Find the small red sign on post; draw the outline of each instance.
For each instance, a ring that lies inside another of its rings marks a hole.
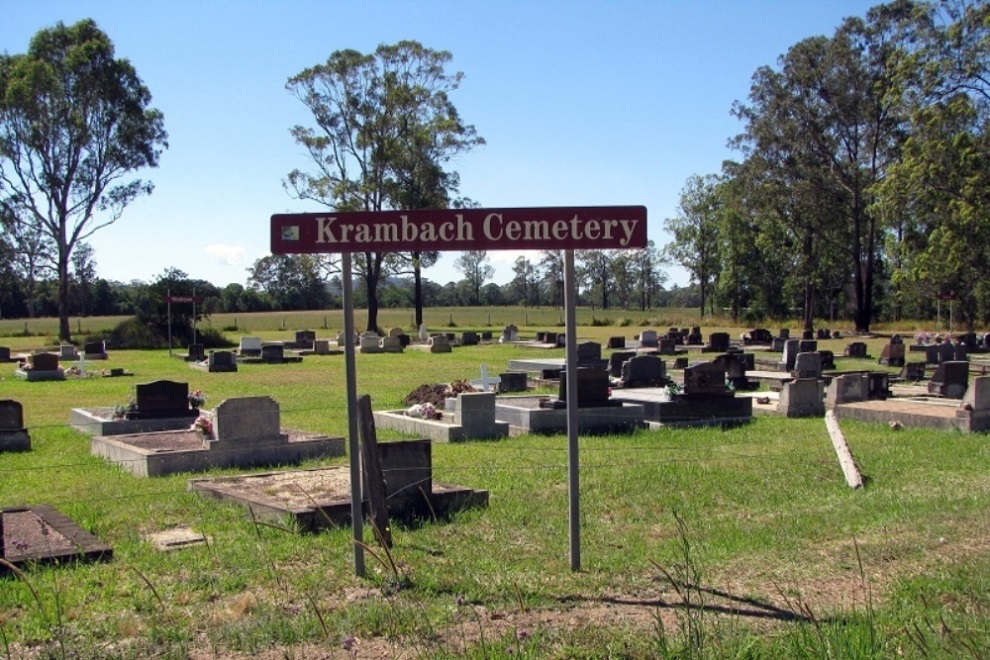
[[[278,214],[271,216],[271,250],[273,254],[438,251],[631,249],[647,247],[646,207],[640,206],[616,206],[612,207],[566,207],[483,209],[456,209],[368,212]]]
[[[165,297],[165,301],[169,303],[197,303],[202,302],[203,296],[174,296],[170,295]]]

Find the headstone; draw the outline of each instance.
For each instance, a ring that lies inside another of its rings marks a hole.
[[[799,351],[800,341],[789,339],[785,341],[782,358],[780,365],[780,370],[790,372],[794,370],[794,366],[797,354],[801,351]]]
[[[889,343],[893,345],[899,345],[903,344],[903,337],[899,334],[894,333],[891,337]]]
[[[205,345],[201,343],[193,343],[188,346],[187,360],[192,361],[200,361],[204,360],[206,356],[205,351]]]
[[[969,366],[968,362],[962,361],[949,361],[940,363],[928,384],[928,390],[930,394],[936,394],[948,398],[961,399],[964,395],[968,386]]]
[[[819,328],[816,333],[816,339],[821,340],[826,340],[831,338],[831,334],[829,329],[825,328]]]
[[[623,363],[631,359],[636,356],[636,351],[616,351],[611,353],[608,360],[608,369],[610,376],[617,378],[621,377]]]
[[[879,364],[887,366],[902,367],[905,361],[905,345],[902,343],[891,343],[884,346],[879,360]]]
[[[888,372],[870,372],[867,374],[868,390],[868,398],[872,400],[886,400],[890,395],[889,385],[890,375]]]
[[[549,331],[544,334],[544,343],[549,344],[555,346],[557,345],[557,339],[558,333],[554,332],[549,332]]]
[[[316,339],[313,344],[313,351],[318,355],[326,355],[330,354],[330,349],[329,340],[322,339]]]
[[[787,328],[781,328],[779,331],[777,336],[783,339],[788,339],[790,338],[789,329]]]
[[[662,359],[651,355],[632,356],[621,365],[620,377],[623,386],[628,388],[641,387],[659,387],[667,384],[668,380],[666,375],[665,364]]]
[[[683,370],[688,368],[689,362],[687,357],[678,357],[674,359],[674,364],[673,368],[676,369]]]
[[[608,339],[607,346],[608,349],[623,349],[625,346],[625,338],[621,336],[613,336]]]
[[[780,337],[774,337],[771,341],[771,350],[774,352],[783,352],[789,339],[784,338]]]
[[[86,342],[84,345],[84,354],[87,359],[106,359],[107,357],[106,345],[104,340]]]
[[[463,427],[465,437],[476,438],[494,438],[499,436],[496,426],[496,396],[494,392],[476,392],[458,394],[456,410],[454,416],[454,423]]]
[[[358,344],[359,352],[364,353],[377,353],[382,352],[379,335],[372,331],[367,331],[360,334]]]
[[[536,336],[536,341],[539,343],[546,343],[546,339],[547,333],[544,331],[537,331]]]
[[[713,395],[731,396],[732,394],[726,387],[725,371],[720,366],[710,362],[704,362],[684,369],[684,379],[683,392],[684,396]]]
[[[729,350],[730,344],[730,334],[723,332],[710,333],[707,349],[712,352],[724,353]]]
[[[431,353],[448,353],[452,352],[452,347],[450,342],[445,335],[441,334],[439,335],[435,335],[429,338],[428,343]]]
[[[964,361],[968,360],[968,347],[966,343],[960,340],[961,341],[957,341],[953,348],[953,360],[958,361]]]
[[[58,371],[59,367],[59,356],[53,353],[35,353],[28,356],[28,362],[33,371],[45,372]]]
[[[640,346],[644,348],[658,348],[659,342],[656,330],[645,330],[640,333]]]
[[[207,359],[207,367],[209,372],[237,372],[237,365],[235,357],[231,351],[221,350],[214,350],[209,353]]]
[[[834,370],[836,367],[834,359],[834,352],[830,350],[820,350],[818,352],[821,357],[821,368],[823,369]]]
[[[814,352],[818,350],[817,345],[817,340],[811,339],[803,339],[799,341],[798,348],[798,352]]]
[[[836,331],[832,331],[831,336],[832,339],[841,339],[842,335],[841,331],[835,330]]]
[[[62,344],[60,347],[60,359],[64,361],[73,361],[79,359],[79,355],[75,346],[71,344]]]
[[[498,393],[526,392],[528,389],[528,376],[526,372],[504,372],[499,375],[500,381],[498,387]]]
[[[294,344],[297,348],[308,349],[312,349],[316,339],[316,332],[308,330],[299,330],[301,331],[296,331]]]
[[[657,353],[664,355],[674,355],[676,351],[677,340],[668,337],[659,339]]]
[[[802,340],[815,340],[815,335],[814,330],[808,329],[802,331]]]
[[[955,351],[951,341],[945,341],[936,345],[937,349],[937,358],[938,363],[951,361],[954,359]]]
[[[261,355],[262,347],[262,341],[260,337],[246,336],[242,336],[239,343],[238,354],[242,356],[258,357]]]
[[[4,347],[0,346],[0,362],[7,362],[11,361],[11,353],[9,347]]]
[[[837,404],[865,401],[869,398],[868,381],[868,375],[864,373],[852,373],[838,376],[832,379],[826,390],[826,407],[832,408]]]
[[[810,378],[821,378],[822,366],[821,355],[817,352],[802,352],[797,354],[795,361],[795,366],[791,373],[794,377],[799,379]]]
[[[424,342],[428,340],[429,334],[427,328],[425,324],[420,324],[418,331],[418,339]]]
[[[0,400],[0,452],[9,451],[26,451],[30,449],[30,438],[28,432],[23,423],[23,412],[22,405],[16,400]],[[0,540],[2,540],[2,529],[0,529]]]
[[[252,446],[265,446],[288,440],[281,434],[279,405],[268,396],[250,397],[227,399],[220,403],[212,412],[216,449],[222,449],[223,445]]]
[[[461,333],[461,338],[460,342],[462,346],[474,346],[479,344],[479,338],[477,333],[473,331],[465,331]]]
[[[975,377],[967,389],[962,401],[962,405],[968,405],[973,411],[983,411],[990,410],[990,376]]]
[[[262,344],[261,353],[261,358],[263,362],[270,363],[280,363],[284,362],[284,345],[280,342],[266,342]]]
[[[813,417],[824,416],[825,412],[824,395],[824,384],[822,380],[816,379],[797,379],[783,384],[778,403],[778,412],[782,413],[787,417]]]
[[[519,336],[518,333],[518,328],[513,324],[508,324],[503,330],[499,339],[500,343],[509,343],[518,341]]]
[[[387,353],[401,353],[405,350],[402,341],[402,337],[406,335],[388,335],[390,336],[383,337],[380,342],[380,346],[383,351]]]
[[[853,358],[867,358],[867,345],[863,342],[852,342],[846,345],[843,356]]]
[[[585,368],[578,368],[576,372],[577,379],[577,408],[600,407],[610,405],[609,382],[608,373],[604,370]],[[558,398],[562,401],[567,401],[567,384],[566,371],[562,370],[560,374],[559,394]]]
[[[578,366],[600,367],[602,361],[601,352],[601,344],[593,341],[585,341],[577,344],[576,350]]]
[[[126,413],[127,419],[152,419],[194,417],[199,413],[190,407],[188,398],[189,394],[188,383],[163,380],[139,384],[135,387],[135,408]]]
[[[752,330],[748,333],[751,342],[757,344],[770,344],[773,339],[772,333],[768,329],[762,328],[757,328]]]
[[[492,331],[486,330],[481,332],[481,341],[486,342],[491,342],[493,338]]]

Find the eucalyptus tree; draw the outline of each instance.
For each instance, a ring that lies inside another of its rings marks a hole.
[[[885,228],[874,206],[876,185],[883,180],[902,143],[905,117],[894,75],[901,61],[894,23],[874,13],[866,19],[847,18],[831,38],[817,37],[800,41],[779,59],[777,70],[764,65],[754,74],[748,105],[736,103],[733,113],[745,123],[744,133],[735,141],[755,168],[765,168],[766,180],[787,180],[790,185],[778,193],[791,199],[777,205],[785,222],[801,221],[806,229],[802,242],[814,241],[819,228],[832,230],[843,249],[853,291],[855,329],[869,331],[874,309],[875,275]],[[908,12],[909,3],[901,3]]]
[[[577,250],[575,254],[576,265],[575,270],[576,279],[585,287],[593,300],[597,299],[602,309],[610,309],[611,297],[614,287],[614,276],[612,270],[613,259],[609,251],[603,250]]]
[[[640,310],[644,311],[652,307],[664,285],[668,277],[661,269],[665,262],[665,257],[652,240],[648,240],[646,247],[628,251],[627,255],[629,264],[632,291]]]
[[[38,32],[31,40],[27,54],[0,54],[0,203],[11,209],[16,218],[51,243],[51,261],[58,278],[59,338],[70,340],[69,311],[70,260],[75,247],[95,232],[115,222],[132,200],[153,190],[152,184],[138,179],[124,180],[135,170],[157,166],[161,150],[167,146],[162,112],[149,107],[151,95],[128,60],[116,58],[112,40],[89,18],[68,27],[61,23]]]
[[[538,303],[538,276],[537,266],[525,255],[519,255],[513,263],[512,270],[514,276],[508,285],[509,296],[515,301],[525,306],[530,306]]]
[[[408,209],[426,204],[435,206],[450,200],[457,185],[457,177],[443,168],[452,157],[483,143],[472,125],[464,124],[448,95],[460,86],[463,74],[446,72],[451,53],[429,49],[414,41],[402,41],[394,45],[381,45],[371,55],[348,49],[333,52],[326,62],[307,69],[289,79],[286,88],[312,112],[315,127],[294,126],[291,131],[294,140],[305,148],[314,168],[311,172],[292,170],[284,185],[296,198],[312,200],[338,211],[375,211]],[[364,280],[367,297],[369,330],[377,329],[378,291],[388,274],[398,272],[411,258],[391,253],[364,252],[355,256],[355,270]],[[414,271],[423,266],[423,255],[412,258]]]
[[[707,304],[713,306],[712,290],[720,269],[719,238],[719,223],[718,219],[719,201],[717,189],[721,180],[718,175],[709,174],[705,176],[691,175],[681,192],[677,215],[664,221],[664,227],[673,237],[665,248],[666,255],[686,269],[695,283],[699,285],[702,318]]]
[[[564,302],[564,256],[562,251],[556,250],[545,250],[540,253],[539,267],[541,272],[541,281],[544,301],[548,304],[558,307],[562,307]]]
[[[990,321],[990,290],[984,281],[990,266],[990,110],[990,6],[983,2],[962,1],[916,5],[911,15],[898,24],[905,37],[904,63],[897,78],[910,110],[910,135],[903,145],[902,158],[883,185],[880,209],[890,218],[897,232],[891,238],[891,249],[896,258],[894,280],[899,298],[920,308],[938,295],[958,298],[965,322]]]
[[[455,267],[465,275],[464,280],[471,299],[465,304],[475,305],[482,304],[481,291],[486,282],[494,276],[495,270],[491,263],[486,251],[482,250],[462,252],[455,262]]]

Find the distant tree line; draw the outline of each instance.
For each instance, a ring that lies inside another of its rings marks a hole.
[[[754,73],[748,101],[735,103],[733,114],[743,123],[743,132],[730,142],[743,156],[738,162],[725,162],[721,173],[692,176],[685,185],[677,214],[665,222],[673,237],[666,253],[690,272],[700,289],[702,312],[728,307],[735,317],[783,317],[797,311],[809,328],[814,318],[852,317],[858,330],[868,330],[875,319],[930,318],[950,299],[964,324],[990,323],[990,124],[990,4],[966,0],[926,3],[901,0],[872,8],[864,18],[847,18],[831,37],[805,38],[780,57],[776,67],[763,66]]]

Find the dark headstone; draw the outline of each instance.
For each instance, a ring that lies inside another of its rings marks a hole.
[[[673,369],[687,369],[689,364],[687,357],[677,357],[674,361]]]
[[[9,362],[11,358],[11,353],[9,347],[4,347],[0,346],[0,362]]]
[[[761,344],[767,344],[772,343],[773,338],[772,334],[768,329],[762,328],[751,329],[749,333],[750,340],[754,343]]]
[[[626,387],[654,387],[666,385],[668,381],[666,375],[665,364],[662,359],[651,355],[633,356],[621,365],[621,382]]]
[[[557,346],[557,341],[558,333],[554,332],[546,332],[545,335],[545,343]]]
[[[280,342],[269,342],[262,345],[261,356],[261,361],[269,363],[281,363],[285,361],[284,350],[284,345]]]
[[[925,379],[926,363],[922,361],[916,362],[905,362],[904,366],[899,376],[904,379],[916,382]]]
[[[815,352],[818,350],[817,345],[817,340],[811,339],[805,339],[801,340],[798,345],[798,352]]]
[[[928,390],[930,394],[936,394],[948,398],[961,399],[964,395],[968,385],[969,367],[968,361],[947,361],[940,363],[928,384]]]
[[[887,366],[902,367],[905,361],[905,346],[902,342],[897,344],[891,343],[884,346],[879,360],[879,364]]]
[[[815,340],[815,335],[814,330],[802,330],[802,340]]]
[[[208,359],[208,368],[210,372],[237,371],[237,366],[234,354],[230,351],[222,350],[217,350],[209,352]]]
[[[610,405],[609,382],[608,374],[605,370],[582,368],[578,368],[576,372],[577,378],[577,408],[598,407]],[[566,370],[561,372],[558,398],[564,403],[567,399]]]
[[[404,333],[402,333],[397,335],[399,341],[400,347],[404,348],[410,345],[411,341],[411,336]]]
[[[480,336],[482,341],[489,342],[493,340],[493,334],[491,330],[482,331]]]
[[[608,339],[607,346],[608,349],[623,349],[625,346],[625,338],[621,336],[613,336]]]
[[[201,343],[194,343],[188,345],[188,359],[191,361],[200,361],[204,360],[206,356],[205,351],[205,345]]]
[[[20,431],[24,429],[22,404],[14,400],[0,400],[0,432],[7,431]]]
[[[84,353],[87,357],[96,356],[105,356],[106,352],[106,348],[105,341],[101,340],[97,341],[87,342],[84,345]]]
[[[558,380],[561,376],[562,369],[550,368],[548,369],[541,369],[541,380]]]
[[[783,339],[789,339],[790,337],[789,329],[787,328],[781,328],[779,331],[777,336]]]
[[[893,334],[890,339],[890,344],[895,345],[899,345],[903,344],[903,337],[899,334]]]
[[[952,361],[955,355],[955,351],[952,343],[948,341],[945,341],[936,345],[937,349],[937,363]]]
[[[964,361],[968,360],[968,345],[960,340],[954,345],[953,350],[953,361]]]
[[[711,351],[718,352],[725,352],[729,349],[730,339],[730,334],[723,332],[710,333],[708,347]]]
[[[816,333],[816,339],[823,340],[830,339],[831,335],[830,331],[826,328],[819,328]]]
[[[843,356],[853,358],[867,358],[867,345],[863,342],[852,342],[846,345]]]
[[[820,350],[818,352],[821,357],[821,368],[824,369],[832,370],[836,368],[834,357],[834,352],[829,350]]]
[[[479,344],[479,338],[477,333],[473,331],[464,331],[461,335],[461,346],[474,346]]]
[[[664,355],[674,355],[676,351],[677,340],[669,337],[666,337],[659,339],[657,352]]]
[[[609,373],[612,377],[619,378],[622,374],[622,369],[623,363],[637,356],[635,351],[616,351],[610,354],[608,362],[608,369]]]
[[[538,331],[536,334],[536,338],[537,342],[542,343],[546,343],[546,337],[547,333],[544,331]]]
[[[502,393],[523,392],[527,391],[528,385],[528,375],[524,372],[505,372],[499,375],[500,381],[498,387],[498,391]]]
[[[29,356],[28,361],[34,371],[57,371],[59,367],[59,356],[53,353],[36,353]]]
[[[189,405],[188,396],[189,392],[188,383],[162,380],[136,385],[136,408],[127,413],[127,419],[151,419],[193,417],[198,416],[198,411],[191,409]]]
[[[578,344],[576,348],[578,365],[581,366],[594,366],[602,360],[601,353],[601,344],[593,341],[586,341]]]
[[[797,354],[800,352],[800,340],[787,339],[785,343],[783,351],[782,358],[779,368],[784,371],[790,372],[794,370],[794,366]]]
[[[317,337],[315,331],[303,330],[295,332],[295,338],[294,345],[298,348],[312,349]]]

